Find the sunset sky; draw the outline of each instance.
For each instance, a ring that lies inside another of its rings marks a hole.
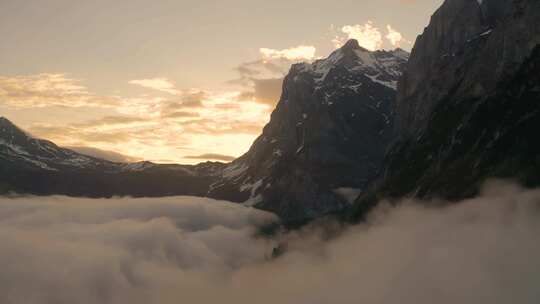
[[[219,1],[193,0],[91,0],[1,0],[0,8],[0,116],[4,116],[35,136],[48,139],[62,146],[81,147],[117,152],[127,156],[126,160],[146,160],[163,163],[196,163],[210,159],[227,161],[244,153],[261,131],[279,97],[282,79],[291,63],[324,57],[348,39],[355,38],[367,49],[392,49],[399,47],[408,50],[442,0],[389,0],[367,1],[290,0],[286,1],[238,0]]]

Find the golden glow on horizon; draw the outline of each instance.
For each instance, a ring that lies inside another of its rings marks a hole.
[[[267,123],[271,109],[269,105],[258,103],[250,99],[242,99],[239,90],[219,93],[206,93],[201,102],[201,106],[192,108],[187,112],[172,112],[186,115],[169,115],[167,106],[175,102],[164,98],[124,99],[125,106],[115,110],[120,114],[82,123],[77,123],[59,127],[52,124],[34,124],[30,129],[31,133],[38,137],[46,138],[62,146],[88,146],[159,163],[198,163],[206,159],[196,157],[211,152],[219,155],[238,157],[247,151],[255,138],[260,134],[263,126]]]

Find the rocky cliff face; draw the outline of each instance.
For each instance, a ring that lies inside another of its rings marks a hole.
[[[356,201],[356,215],[361,214],[382,197],[399,197],[406,195],[421,197],[443,197],[449,199],[459,199],[474,195],[482,182],[491,177],[513,178],[529,186],[540,186],[540,152],[536,132],[540,126],[540,2],[535,0],[483,0],[447,0],[432,18],[430,24],[416,42],[405,74],[399,85],[396,119],[400,140],[386,157],[384,173],[377,182]]]
[[[404,50],[370,52],[360,47],[355,40],[351,41],[325,59],[309,64],[305,63],[294,65],[285,79],[281,98],[261,136],[256,140],[248,152],[225,169],[222,179],[211,186],[209,196],[241,202],[274,212],[286,220],[309,218],[349,207],[348,199],[372,180],[378,174],[386,148],[392,137],[393,127],[394,105],[397,81],[401,75],[408,56]]]
[[[511,77],[530,54],[532,50],[540,41],[540,2],[533,0],[447,0],[434,14],[429,25],[418,38],[412,51],[407,70],[400,82],[398,92],[398,105],[396,119],[396,128],[402,137],[412,136],[424,130],[436,106],[450,95],[455,101],[467,98],[481,97],[491,92],[504,79]]]

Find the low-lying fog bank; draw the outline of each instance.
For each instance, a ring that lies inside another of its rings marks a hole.
[[[0,303],[12,304],[29,303],[80,304],[93,303],[236,303],[289,303],[293,304],[342,303],[444,303],[538,303],[540,299],[540,190],[523,190],[506,182],[489,184],[480,197],[444,208],[427,208],[407,200],[394,209],[383,203],[371,216],[368,223],[347,228],[340,236],[331,240],[323,240],[321,232],[313,227],[271,239],[255,237],[256,227],[276,221],[273,215],[233,204],[206,199],[189,197],[127,199],[82,199],[62,197],[36,197],[0,198]],[[279,258],[269,259],[277,242],[286,242],[288,250]]]

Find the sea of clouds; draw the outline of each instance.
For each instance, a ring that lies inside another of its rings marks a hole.
[[[383,203],[371,214],[367,223],[345,227],[329,237],[328,231],[336,231],[337,224],[320,222],[295,232],[279,233],[271,238],[258,235],[258,228],[278,220],[273,215],[226,202],[191,197],[88,199],[61,197],[0,197],[0,303],[11,304],[164,303],[261,303],[321,304],[334,303],[393,303],[418,304],[473,303],[477,304],[518,303],[540,303],[540,191],[523,189],[510,183],[492,182],[486,186],[480,197],[444,207],[404,201],[396,207]],[[272,251],[279,244],[287,248],[278,258],[272,258]]]

